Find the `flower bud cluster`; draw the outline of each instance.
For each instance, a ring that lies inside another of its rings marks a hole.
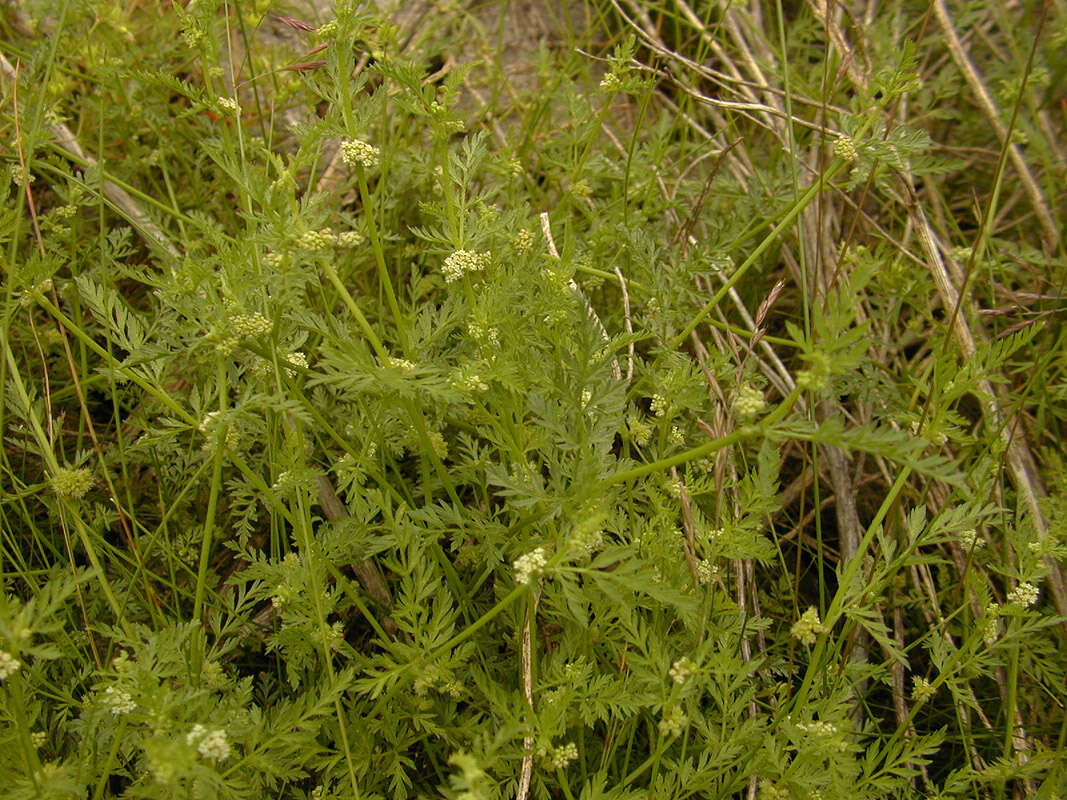
[[[350,139],[342,142],[341,147],[342,162],[347,166],[352,167],[357,165],[367,168],[374,168],[379,162],[380,149],[366,142],[356,139]]]
[[[916,702],[923,702],[929,699],[935,694],[935,690],[927,679],[917,675],[912,678],[913,685],[912,694],[912,699]]]
[[[679,685],[683,684],[697,672],[697,665],[687,657],[683,657],[673,663],[669,671],[669,676],[673,682]]]
[[[109,709],[111,713],[116,716],[122,716],[131,713],[137,706],[128,692],[114,686],[109,686],[104,690],[102,701]]]
[[[817,635],[825,631],[825,628],[819,618],[817,610],[813,607],[809,607],[802,615],[798,621],[792,626],[791,631],[792,636],[798,639],[801,643],[809,646],[815,643]]]
[[[518,255],[525,255],[532,249],[534,242],[534,234],[529,230],[524,228],[517,233],[512,243],[513,248]]]
[[[674,705],[666,709],[658,724],[658,729],[661,735],[670,738],[678,737],[682,734],[687,726],[689,721],[687,716],[683,711],[680,706]]]
[[[853,138],[846,136],[839,136],[835,141],[833,145],[833,151],[834,155],[848,162],[855,162],[858,158],[858,153]]]
[[[93,479],[92,472],[86,468],[73,469],[69,468],[59,468],[51,478],[51,484],[54,492],[60,497],[71,499],[78,499],[84,496],[93,485]]]
[[[273,328],[273,323],[262,314],[256,313],[249,315],[239,314],[230,318],[229,323],[230,330],[237,336],[241,338],[256,338],[270,333]]]
[[[208,730],[202,724],[195,724],[186,737],[186,743],[191,746],[196,746],[199,753],[205,758],[220,762],[229,757],[231,750],[225,730],[220,729]]]
[[[297,240],[297,245],[302,249],[309,252],[317,252],[329,249],[337,243],[337,238],[331,229],[327,228],[317,230],[309,230],[300,235]]]
[[[754,418],[767,407],[761,390],[745,383],[740,389],[733,403],[733,410],[738,418],[749,420]]]
[[[553,746],[546,748],[544,755],[549,764],[556,769],[564,769],[573,761],[577,759],[578,755],[578,750],[577,745],[573,742],[569,742],[563,745]]]

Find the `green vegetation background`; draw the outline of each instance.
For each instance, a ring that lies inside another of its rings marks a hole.
[[[1067,792],[1065,517],[1065,152],[1067,8],[1050,2],[687,2],[680,0],[305,6],[266,2],[11,2],[0,8],[0,149],[7,201],[0,205],[0,393],[0,785],[6,798],[686,798],[1059,798]]]

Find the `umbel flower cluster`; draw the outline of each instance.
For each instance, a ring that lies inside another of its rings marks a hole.
[[[85,495],[93,485],[93,476],[91,471],[86,468],[73,469],[69,468],[58,468],[51,480],[52,488],[58,496],[73,499],[78,499]]]
[[[853,138],[846,136],[840,136],[834,141],[833,148],[834,155],[848,162],[855,162],[858,158],[858,153]]]
[[[226,759],[230,754],[230,749],[225,730],[219,729],[209,730],[201,724],[195,724],[187,735],[186,742],[191,746],[196,746],[199,753],[205,758],[220,762]]]
[[[1009,602],[1025,608],[1035,604],[1037,601],[1039,594],[1037,587],[1027,581],[1019,584],[1016,588],[1010,591],[1007,596]]]
[[[112,715],[121,716],[131,713],[137,708],[137,703],[133,700],[131,695],[125,690],[115,686],[108,686],[104,691],[102,698],[102,702],[109,710]]]
[[[815,643],[818,635],[826,630],[819,618],[817,610],[813,607],[809,607],[792,627],[791,632],[794,637],[798,639],[801,643],[809,646]]]
[[[513,566],[517,583],[525,585],[529,584],[534,576],[538,574],[546,565],[548,560],[545,548],[540,547],[522,556],[514,562]]]
[[[273,324],[270,319],[259,313],[248,314],[240,314],[232,316],[229,321],[229,327],[233,334],[241,338],[256,338],[270,333],[273,328]]]
[[[442,272],[445,278],[446,283],[451,283],[458,280],[466,273],[481,271],[488,267],[491,257],[489,251],[477,252],[462,249],[455,251],[446,258],[442,267]]]
[[[567,742],[567,743],[550,747],[545,750],[544,756],[549,764],[556,769],[564,769],[573,761],[577,759],[578,755],[578,750],[577,745],[573,742]]]
[[[347,166],[351,167],[359,165],[365,168],[373,168],[378,164],[380,152],[378,148],[358,139],[350,139],[342,142],[341,147],[341,154],[342,162]]]
[[[733,408],[738,417],[742,419],[752,419],[762,412],[767,407],[762,392],[751,385],[746,384],[741,387],[733,404]]]
[[[6,651],[0,650],[0,681],[5,680],[12,676],[20,668],[21,664],[16,658]]]

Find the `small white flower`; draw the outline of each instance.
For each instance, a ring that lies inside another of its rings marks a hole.
[[[495,327],[487,326],[472,322],[468,324],[467,333],[481,345],[495,347],[499,346],[499,330]]]
[[[217,100],[217,104],[221,109],[235,113],[239,113],[240,107],[238,103],[235,99],[228,97],[219,97]]]
[[[242,338],[254,338],[270,333],[273,328],[273,323],[262,314],[255,313],[250,315],[236,315],[230,318],[229,327],[233,334]]]
[[[524,228],[518,232],[512,242],[512,245],[518,255],[524,255],[531,251],[535,242],[533,233],[529,230]]]
[[[479,374],[468,370],[461,370],[456,373],[452,379],[451,384],[454,389],[469,392],[482,392],[487,391],[489,387]]]
[[[343,623],[339,621],[335,621],[324,631],[323,636],[324,644],[328,650],[335,652],[339,649],[344,639],[344,627]]]
[[[984,546],[985,542],[978,535],[975,529],[969,529],[961,532],[959,537],[962,548],[966,552],[977,550]]]
[[[575,742],[570,742],[561,746],[552,747],[548,754],[549,761],[554,768],[559,769],[564,769],[573,761],[577,759],[578,755],[578,750]]]
[[[271,603],[273,608],[278,609],[282,609],[292,600],[293,594],[290,588],[285,584],[280,584],[274,588],[274,592],[271,597]]]
[[[227,739],[225,731],[221,729],[208,730],[204,725],[198,723],[192,727],[186,737],[186,743],[190,746],[196,746],[198,751],[203,757],[218,761],[226,760],[231,751]]]
[[[701,586],[709,584],[719,575],[719,567],[711,561],[707,559],[702,559],[697,562],[696,569],[698,582]]]
[[[571,542],[571,549],[582,557],[586,558],[590,558],[603,546],[604,540],[603,530],[596,528],[580,528]]]
[[[186,736],[186,743],[191,746],[204,736],[206,732],[206,728],[200,724],[195,724]]]
[[[823,721],[814,721],[810,723],[797,723],[796,727],[802,731],[820,737],[830,737],[836,735],[838,731],[837,727],[831,723]]]
[[[453,252],[446,258],[442,266],[442,270],[446,283],[451,283],[457,281],[466,273],[484,270],[490,263],[491,255],[488,251],[478,252],[460,249]]]
[[[404,373],[408,373],[415,368],[415,364],[411,361],[406,359],[392,357],[388,357],[386,361],[387,365]]]
[[[301,234],[297,239],[297,245],[302,249],[309,252],[316,252],[326,250],[334,246],[338,241],[337,237],[330,228],[324,228],[319,230],[308,230]]]
[[[987,646],[992,646],[998,638],[1000,629],[999,622],[1000,607],[997,604],[993,603],[987,606],[985,610],[985,620],[982,629],[983,640]]]
[[[1039,593],[1039,589],[1029,582],[1024,582],[1008,593],[1007,598],[1009,602],[1025,608],[1034,605],[1037,601]]]
[[[697,665],[685,656],[673,663],[669,671],[669,676],[673,682],[679,685],[683,684],[697,672]]]
[[[356,247],[362,244],[365,240],[364,236],[359,232],[354,230],[348,230],[337,234],[336,239],[337,246],[344,248],[349,248]]]
[[[114,686],[109,686],[105,689],[103,700],[104,704],[109,707],[110,711],[113,715],[120,716],[131,713],[137,706],[129,693]]]
[[[544,568],[548,561],[546,551],[544,547],[539,547],[534,550],[522,556],[514,562],[513,566],[516,581],[520,584],[526,585],[530,583],[532,577],[538,573]]]
[[[285,360],[290,366],[306,369],[308,366],[308,361],[306,355],[300,351],[295,351],[286,355]],[[286,371],[288,375],[293,376],[296,374],[296,370],[286,367]]]
[[[654,394],[651,400],[650,408],[656,417],[663,417],[668,408],[668,403],[666,398],[660,394]]]
[[[23,308],[31,308],[36,302],[36,297],[38,293],[42,295],[47,295],[53,291],[54,283],[52,278],[47,278],[23,293],[20,299],[20,306]]]
[[[13,675],[20,668],[21,664],[18,660],[9,653],[5,651],[0,650],[0,680],[5,680]]]

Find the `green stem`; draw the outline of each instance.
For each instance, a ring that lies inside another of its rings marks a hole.
[[[778,223],[728,279],[713,297],[691,321],[682,332],[671,341],[668,349],[677,349],[705,318],[709,316],[727,294],[740,280],[770,246],[777,241],[791,224],[824,187],[829,180],[844,166],[846,162],[838,160],[819,176],[819,180],[813,183],[786,213]]]
[[[127,725],[127,721],[125,717],[121,717],[119,726],[115,733],[108,753],[108,757],[93,793],[93,800],[99,800],[104,797],[107,785],[112,775],[111,770],[111,765],[115,763],[117,754],[125,733]]]
[[[358,171],[358,181],[365,221],[376,263],[381,286],[386,295],[397,331],[397,337],[405,356],[409,356],[406,330],[401,312],[386,263],[375,211],[374,199],[369,190],[364,171],[361,167]]]
[[[757,426],[744,426],[729,435],[675,455],[650,463],[641,465],[612,475],[602,482],[600,488],[604,489],[614,484],[627,482],[634,479],[658,472],[666,471],[672,467],[705,457],[711,454],[749,438],[753,438],[762,432],[762,428]]]
[[[224,437],[221,432],[210,432],[215,438],[214,460],[212,478],[202,538],[193,606],[193,626],[191,646],[191,677],[195,686],[200,684],[202,660],[201,638],[203,619],[203,606],[213,540],[213,533],[222,481],[222,466],[225,449]],[[227,366],[226,359],[220,355],[218,359],[217,372],[220,418],[227,406]]]
[[[183,421],[194,426],[199,422],[170,396],[135,371],[124,366],[61,311],[42,293],[34,292],[34,299],[72,334],[87,347],[103,359],[111,367],[120,371],[124,377],[132,382],[163,404]]]
[[[22,407],[26,409],[27,419],[37,445],[39,453],[47,468],[50,475],[55,475],[60,467],[49,440],[31,402],[12,352],[5,329],[0,334],[6,362],[10,371],[9,375]],[[88,528],[69,500],[60,497],[60,511],[69,514],[110,607],[115,615],[117,621],[126,629],[126,623],[122,608],[115,595],[105,573]]]
[[[1019,653],[1018,644],[1012,641],[1010,659],[1008,664],[1005,711],[1004,759],[1011,759],[1014,749],[1015,727],[1018,683]]]
[[[513,603],[524,592],[531,588],[525,585],[518,585],[507,595],[495,604],[492,608],[473,623],[434,650],[428,660],[432,662],[451,650],[472,636],[479,630],[486,625]]]
[[[910,467],[904,467],[898,475],[875,516],[869,525],[854,555],[847,563],[838,584],[838,588],[826,613],[823,623],[827,632],[820,635],[804,676],[801,687],[793,699],[792,708],[797,709],[804,707],[817,673],[822,673],[823,656],[829,637],[828,633],[832,629],[848,595],[853,581],[864,560],[866,552],[889,511],[892,507],[911,473]]]
[[[338,292],[349,311],[353,316],[373,349],[384,365],[389,356],[381,341],[344,285],[331,262],[327,261],[324,264],[324,269],[330,281]]]

